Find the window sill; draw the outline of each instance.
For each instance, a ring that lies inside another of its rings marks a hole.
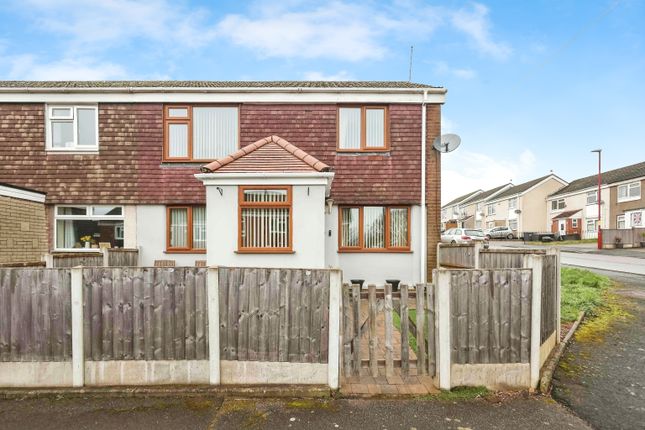
[[[81,155],[99,155],[99,148],[85,149],[60,149],[46,148],[46,154],[58,154]]]
[[[389,155],[392,149],[388,148],[386,149],[381,149],[359,150],[347,150],[337,149],[336,151],[337,155]]]
[[[370,250],[362,249],[340,249],[336,252],[340,254],[345,253],[366,253],[370,254],[372,253],[376,254],[381,253],[389,253],[406,254],[410,254],[414,252],[411,250],[406,250],[384,249],[374,249]]]
[[[634,197],[625,199],[619,199],[618,198],[617,203],[623,203],[628,202],[641,200],[641,198],[639,195],[638,197]]]
[[[165,249],[164,254],[206,254],[206,250],[204,249],[198,249],[178,250],[174,250],[170,249],[172,250],[166,250]]]
[[[233,251],[237,254],[295,254],[295,251],[291,250],[269,249],[255,249],[251,250],[239,250]]]

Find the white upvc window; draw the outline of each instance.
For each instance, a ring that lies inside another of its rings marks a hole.
[[[517,231],[518,227],[518,220],[516,219],[512,220],[509,220],[508,222],[508,226],[511,230],[516,231]]]
[[[597,220],[592,219],[586,221],[586,231],[589,232],[595,232],[597,229]]]
[[[517,207],[518,202],[518,198],[516,197],[514,198],[509,199],[509,209],[516,209]]]
[[[95,105],[48,105],[46,108],[46,149],[50,151],[97,151],[99,146],[98,125],[98,107]]]
[[[495,210],[495,206],[494,204],[491,204],[487,205],[487,215],[495,215],[496,211]]]
[[[625,227],[625,215],[623,214],[617,216],[617,229],[624,229]]]
[[[551,210],[554,211],[561,210],[565,208],[565,200],[563,199],[559,199],[551,201]]]
[[[578,229],[578,219],[574,218],[573,220],[572,218],[572,228],[576,229],[577,227]]]
[[[55,208],[55,218],[54,241],[56,250],[73,250],[78,251],[91,249],[95,250],[101,246],[118,247],[124,247],[124,207],[116,205],[60,205]]]
[[[631,226],[634,227],[642,227],[643,225],[643,212],[641,211],[631,212]]]
[[[618,186],[618,199],[617,197],[618,202],[622,202],[626,201],[637,200],[641,198],[641,185],[640,181],[631,183]]]
[[[593,190],[595,191],[590,191],[586,193],[586,204],[588,205],[592,205],[596,204],[598,200],[597,197],[597,191]]]

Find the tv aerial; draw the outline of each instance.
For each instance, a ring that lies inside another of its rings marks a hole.
[[[461,142],[461,138],[455,134],[445,134],[435,138],[433,142],[433,147],[438,151],[442,153],[446,153],[451,152],[458,148]]]

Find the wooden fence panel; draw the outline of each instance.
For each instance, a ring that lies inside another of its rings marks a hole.
[[[0,268],[0,361],[71,361],[71,317],[70,304],[71,274],[69,269],[19,268]]]
[[[326,363],[328,349],[329,297],[330,279],[329,270],[283,269],[233,268],[219,267],[220,334],[220,351],[222,360],[257,361],[270,361]]]
[[[525,363],[529,362],[531,280],[531,271],[527,269],[498,269],[494,270],[451,270],[450,300],[451,330],[451,362],[458,364],[503,363]]]
[[[108,257],[108,265],[111,267],[130,267],[138,265],[138,256],[139,252],[138,249],[117,248],[113,249],[107,249]]]
[[[546,255],[543,260],[542,273],[541,308],[541,330],[540,334],[541,340],[541,344],[545,342],[557,328],[558,323],[557,318],[557,278],[557,255]]]
[[[473,268],[475,264],[475,248],[473,245],[451,244],[439,244],[439,265],[444,267],[461,268]]]
[[[195,314],[206,314],[206,268],[108,268],[97,267],[83,269],[83,280],[85,360],[163,360],[208,359],[206,317],[196,318]],[[195,349],[196,344],[202,346]]]
[[[52,255],[53,267],[55,268],[83,266],[88,267],[98,267],[103,266],[103,254],[97,251],[96,253],[82,253],[56,254]]]

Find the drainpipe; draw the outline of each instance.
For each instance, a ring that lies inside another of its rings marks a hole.
[[[421,262],[421,282],[426,283],[428,278],[427,273],[427,219],[426,196],[426,112],[427,90],[424,90],[423,95],[423,101],[421,105],[422,110],[421,139],[421,221],[421,250],[420,254]]]

